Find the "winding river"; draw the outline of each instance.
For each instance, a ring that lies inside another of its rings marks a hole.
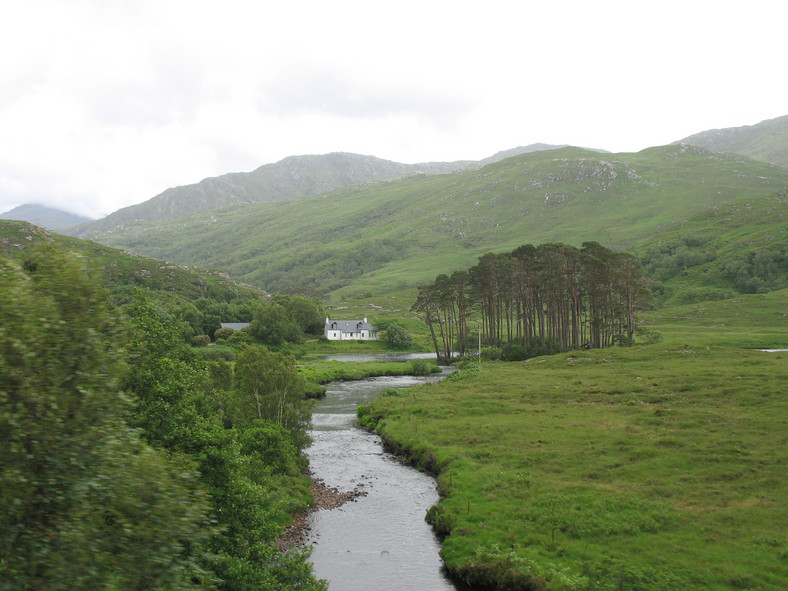
[[[327,395],[318,403],[313,414],[313,443],[307,452],[313,476],[342,491],[360,490],[367,494],[337,508],[313,513],[310,518],[311,535],[308,541],[313,547],[311,559],[316,577],[328,580],[330,591],[347,591],[365,589],[378,591],[453,590],[457,589],[444,575],[439,554],[440,545],[430,526],[423,520],[428,508],[439,501],[434,479],[402,463],[395,457],[383,451],[380,438],[355,426],[356,407],[373,399],[387,388],[402,388],[439,380],[442,376],[435,375],[426,377],[382,377],[350,382],[337,382],[327,385]],[[332,359],[356,361],[385,358],[377,355],[373,357],[339,356]]]

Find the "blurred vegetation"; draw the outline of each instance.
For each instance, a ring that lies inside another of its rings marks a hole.
[[[280,551],[276,542],[293,514],[311,503],[308,477],[303,476],[308,407],[303,391],[294,387],[286,399],[278,399],[274,378],[259,386],[262,396],[277,400],[263,412],[249,407],[249,384],[243,379],[244,349],[239,355],[240,374],[224,359],[204,360],[184,341],[181,321],[145,290],[124,290],[122,307],[110,307],[108,293],[99,287],[95,272],[53,249],[37,251],[20,265],[0,256],[0,557],[0,589],[120,588],[125,589],[324,589],[326,584],[315,580],[303,551]],[[265,356],[267,373],[298,378],[292,359],[258,349]]]

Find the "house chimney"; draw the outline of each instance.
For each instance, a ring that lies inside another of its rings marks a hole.
[[[367,317],[364,317],[363,320],[363,321],[366,325],[367,321]]]

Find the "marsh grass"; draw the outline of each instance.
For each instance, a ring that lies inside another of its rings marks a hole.
[[[426,375],[441,370],[438,367],[418,359],[419,363],[413,362],[383,362],[379,361],[359,362],[315,360],[307,361],[301,360],[298,365],[300,374],[309,382],[320,384],[341,380],[360,380],[377,376]]]
[[[390,445],[437,473],[442,500],[428,515],[445,538],[442,553],[449,569],[468,582],[515,589],[515,584],[556,589],[788,589],[788,479],[788,412],[785,401],[785,385],[788,381],[788,353],[769,353],[738,348],[664,343],[659,345],[568,353],[516,363],[486,363],[480,372],[463,372],[452,380],[411,390],[402,396],[381,398],[360,411],[363,424],[376,427]]]
[[[731,299],[704,302],[661,309],[642,314],[642,327],[660,334],[664,342],[693,345],[693,347],[716,346],[763,348],[788,348],[788,290],[784,289],[764,294],[741,295]]]

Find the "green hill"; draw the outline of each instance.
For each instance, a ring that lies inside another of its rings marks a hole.
[[[468,162],[410,164],[397,163],[370,156],[344,153],[291,156],[276,163],[263,165],[251,172],[230,173],[216,177],[207,178],[197,183],[168,189],[143,203],[121,209],[104,218],[72,228],[70,234],[84,238],[89,238],[139,220],[174,220],[193,214],[237,203],[272,202],[298,196],[316,195],[346,186],[396,179],[414,174],[440,174],[453,171],[472,164]]]
[[[418,174],[445,174],[461,170],[471,170],[515,155],[561,147],[544,144],[532,144],[500,152],[481,161],[430,162],[415,164],[403,164],[365,155],[346,153],[291,156],[272,164],[266,164],[250,172],[230,173],[216,177],[207,178],[197,183],[168,189],[145,202],[121,209],[104,218],[79,225],[74,221],[68,233],[84,238],[91,238],[139,220],[172,220],[238,203],[273,202],[300,196],[317,195],[344,187],[397,179]]]
[[[267,296],[260,288],[236,282],[223,272],[183,266],[136,255],[89,241],[60,235],[26,222],[0,220],[0,255],[34,266],[41,249],[49,249],[83,259],[86,268],[105,286],[116,305],[122,306],[130,301],[130,297],[135,288],[146,290],[151,300],[183,321],[182,336],[189,338],[196,334],[210,334],[223,322],[250,321],[253,306]]]
[[[788,236],[786,230],[786,215],[788,211],[788,192],[784,191],[773,195],[723,204],[662,228],[656,236],[640,243],[635,251],[654,280],[653,290],[658,298],[668,304],[682,304],[700,301],[729,298],[739,293],[763,293],[788,287]]]
[[[141,221],[97,236],[99,241],[160,259],[221,269],[235,278],[273,292],[293,290],[322,293],[341,298],[363,293],[382,294],[412,287],[438,274],[473,265],[484,252],[509,250],[524,243],[558,241],[574,245],[593,239],[613,249],[632,250],[699,213],[736,201],[773,195],[788,188],[788,170],[740,156],[715,153],[694,146],[671,145],[629,154],[603,154],[571,147],[521,155],[475,170],[444,175],[412,176],[398,181],[350,187],[318,196],[295,198],[279,202],[237,205],[170,222]]]
[[[763,121],[755,125],[730,128],[709,130],[684,138],[681,142],[700,146],[716,152],[735,153],[788,168],[788,115],[781,117]]]

